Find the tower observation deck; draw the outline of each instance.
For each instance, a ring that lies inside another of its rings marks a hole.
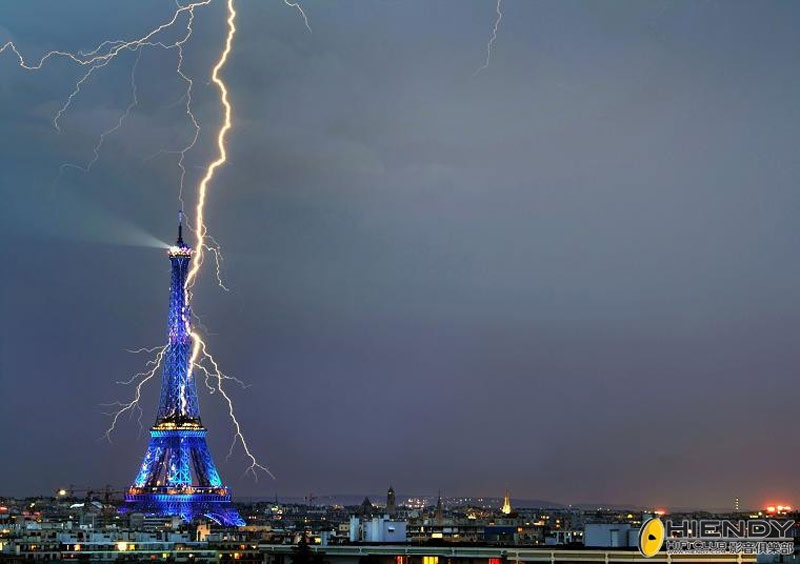
[[[201,421],[195,381],[191,368],[193,341],[191,327],[191,311],[187,299],[186,280],[193,251],[182,239],[182,221],[180,221],[177,243],[168,250],[171,267],[171,278],[167,335],[168,341],[163,353],[163,370],[159,406],[155,423],[150,432],[150,442],[135,480],[125,496],[124,511],[156,515],[179,516],[188,521],[205,517],[225,526],[240,526],[246,524],[231,504],[230,491],[223,485],[210,453],[206,440],[206,430]]]

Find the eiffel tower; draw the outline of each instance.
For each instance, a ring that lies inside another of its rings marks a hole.
[[[163,353],[163,371],[159,407],[155,423],[150,432],[151,439],[135,481],[125,496],[124,511],[166,516],[179,516],[188,522],[205,516],[223,526],[243,526],[245,522],[231,504],[231,492],[223,485],[210,453],[206,440],[206,429],[201,423],[196,386],[190,367],[193,340],[191,334],[191,311],[187,299],[185,284],[193,251],[182,239],[182,214],[179,220],[177,243],[167,251],[171,264],[171,277],[168,324],[168,342]]]

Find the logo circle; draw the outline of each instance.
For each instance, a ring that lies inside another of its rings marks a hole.
[[[657,517],[646,520],[642,525],[639,535],[639,549],[643,557],[650,558],[656,555],[661,549],[665,539],[665,528],[663,523],[660,518]]]

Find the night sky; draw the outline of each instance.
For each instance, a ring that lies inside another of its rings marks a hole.
[[[295,12],[277,0],[242,0],[234,54],[224,73],[235,109],[229,160],[212,186],[207,213],[211,234],[223,245],[228,293],[216,287],[212,269],[204,269],[193,302],[211,349],[226,371],[252,384],[247,390],[230,388],[252,449],[278,476],[252,482],[240,449],[225,462],[232,431],[221,401],[200,389],[203,418],[222,477],[239,496],[379,493],[392,484],[400,493],[500,496],[507,486],[515,499],[722,507],[798,501],[796,411],[800,394],[800,33],[799,2],[507,0],[490,67],[478,75],[494,17],[493,0],[306,0],[312,35]],[[7,52],[0,59],[0,494],[41,494],[66,485],[130,485],[147,445],[147,428],[155,417],[158,383],[145,388],[143,425],[125,419],[110,444],[100,438],[108,424],[103,403],[131,398],[132,389],[119,385],[148,359],[125,350],[163,344],[170,267],[160,242],[175,239],[178,170],[174,153],[191,135],[171,54],[145,49],[137,68],[139,106],[118,133],[109,136],[91,172],[58,168],[64,163],[87,164],[99,133],[113,124],[130,101],[130,74],[136,55],[127,53],[89,80],[55,132],[50,121],[80,73],[61,60],[39,73],[23,72]],[[11,37],[30,56],[52,48],[87,49],[112,36],[134,37],[170,16],[171,2],[37,1],[0,3],[0,43]],[[209,155],[221,113],[208,74],[225,31],[222,4],[198,10],[195,39],[187,48],[186,71],[196,79],[196,109],[205,133],[189,159],[188,202]]]

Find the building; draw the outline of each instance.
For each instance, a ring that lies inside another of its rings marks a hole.
[[[395,492],[392,486],[390,486],[387,493],[386,510],[387,514],[391,517],[395,516],[397,512],[396,497]]]
[[[629,523],[589,523],[585,525],[584,534],[584,546],[596,548],[615,548],[638,547],[638,539],[639,529],[634,527]]]
[[[362,520],[358,517],[353,516],[350,520],[350,542],[379,543],[405,543],[407,534],[406,525],[406,521],[400,521],[392,520],[386,517],[375,517],[371,519]]]

